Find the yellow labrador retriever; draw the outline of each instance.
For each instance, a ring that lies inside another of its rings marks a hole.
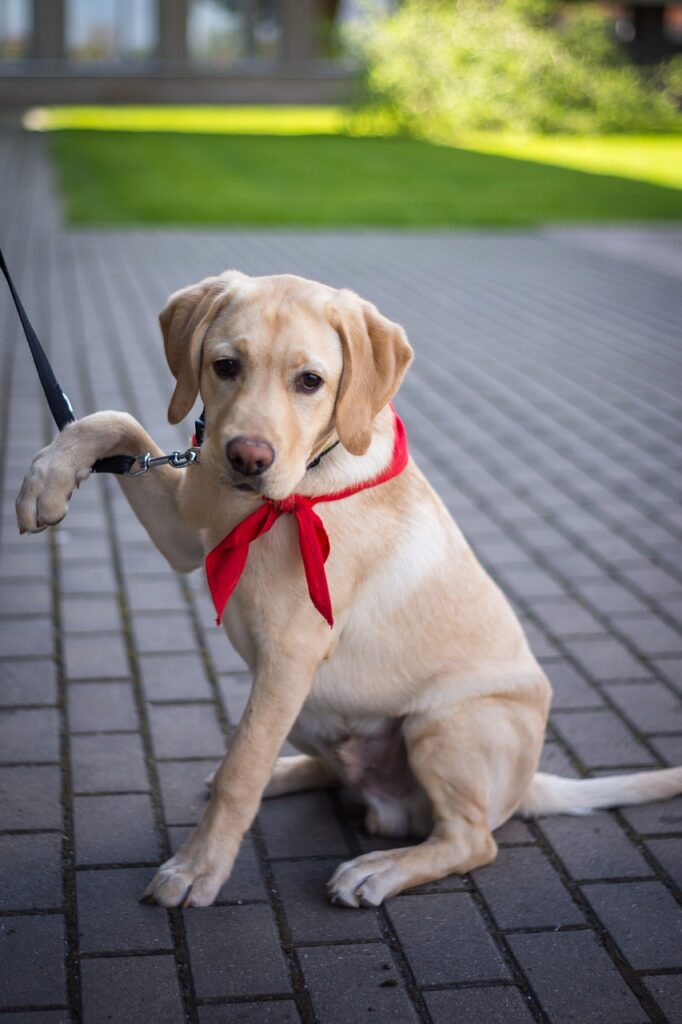
[[[173,294],[160,318],[168,362],[176,381],[168,418],[176,424],[190,412],[199,392],[205,402],[207,432],[200,463],[180,473],[166,466],[137,479],[119,478],[123,492],[153,541],[177,572],[191,571],[240,523],[257,510],[298,494],[312,499],[356,488],[351,496],[314,505],[331,543],[325,571],[333,604],[333,629],[310,599],[295,516],[284,514],[250,546],[244,571],[225,610],[226,633],[254,672],[250,700],[215,779],[205,815],[181,849],[157,871],[146,896],[164,906],[211,904],[228,875],[262,798],[340,782],[355,788],[367,805],[367,831],[391,837],[418,835],[419,845],[365,854],[340,865],[329,882],[330,898],[348,906],[375,905],[406,888],[489,863],[497,856],[493,831],[515,813],[573,812],[667,797],[682,792],[682,768],[579,782],[536,773],[552,693],[510,606],[478,562],[454,522],[413,461],[381,485],[358,489],[383,474],[394,456],[397,422],[390,403],[413,356],[403,330],[355,294],[292,276],[251,278],[231,270]],[[73,489],[87,478],[96,459],[118,453],[161,452],[144,429],[128,414],[104,411],[71,424],[34,459],[16,503],[21,532],[37,532],[63,519]],[[275,759],[287,735],[302,754]]]

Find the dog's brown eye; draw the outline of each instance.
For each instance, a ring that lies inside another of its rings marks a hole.
[[[231,358],[217,360],[213,364],[213,369],[219,378],[232,380],[237,376],[240,366],[239,361]]]
[[[310,393],[315,391],[322,385],[323,381],[317,374],[311,373],[304,373],[298,378],[297,385],[299,390]]]

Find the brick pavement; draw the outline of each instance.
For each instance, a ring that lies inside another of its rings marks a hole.
[[[499,833],[499,861],[467,877],[452,877],[391,900],[383,909],[352,911],[326,905],[322,885],[340,859],[375,846],[334,793],[305,793],[266,803],[215,908],[183,912],[140,906],[136,900],[158,861],[176,847],[204,806],[203,776],[213,767],[244,705],[247,683],[242,664],[215,626],[200,576],[176,578],[148,542],[110,479],[94,478],[75,496],[67,522],[56,531],[19,539],[12,502],[29,459],[53,432],[4,290],[0,297],[2,480],[0,606],[0,1024],[72,1022],[130,1024],[293,1024],[370,1022],[620,1024],[682,1020],[682,953],[678,891],[682,858],[682,800],[585,817],[510,822]],[[682,762],[682,422],[679,282],[674,277],[551,232],[499,233],[68,231],[61,228],[40,137],[0,136],[0,214],[3,242],[39,332],[52,346],[60,378],[81,413],[108,407],[129,409],[171,448],[185,440],[164,421],[170,386],[155,318],[170,290],[232,264],[252,273],[290,271],[357,288],[407,327],[418,357],[398,401],[416,454],[486,564],[514,601],[557,691],[544,762],[559,773],[583,775]]]

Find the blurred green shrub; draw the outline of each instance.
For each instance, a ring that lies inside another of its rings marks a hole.
[[[348,29],[348,44],[364,68],[363,92],[366,108],[410,134],[438,141],[452,141],[460,131],[562,132],[562,133],[682,131],[682,118],[676,106],[674,84],[650,81],[626,60],[610,36],[607,19],[593,7],[578,5],[567,15],[555,0],[405,0],[395,11],[371,13]]]

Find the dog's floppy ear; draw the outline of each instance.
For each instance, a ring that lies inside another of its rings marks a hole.
[[[218,311],[233,297],[239,281],[246,277],[237,271],[228,271],[219,276],[207,278],[196,284],[177,291],[170,297],[159,317],[168,365],[176,380],[176,386],[169,404],[168,419],[173,424],[179,423],[190,411],[197,397],[199,387],[202,341],[207,330]]]
[[[355,455],[363,455],[371,442],[373,420],[378,413],[391,399],[396,392],[413,357],[413,352],[402,327],[386,318],[370,303],[360,299],[352,292],[340,291],[338,302],[329,303],[327,310],[330,321],[340,337],[343,355],[343,369],[338,391],[335,415],[336,428],[340,441],[348,451]]]

